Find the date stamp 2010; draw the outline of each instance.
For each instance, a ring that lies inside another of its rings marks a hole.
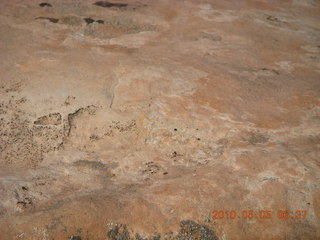
[[[307,216],[307,211],[305,210],[296,210],[298,211],[281,210],[274,211],[268,210],[262,210],[258,211],[250,210],[239,211],[231,210],[226,211],[222,210],[216,210],[212,211],[212,216],[211,218],[215,220],[222,219],[232,219],[230,220],[239,219],[246,219],[250,220],[255,219],[272,219],[274,218],[283,220],[298,219],[305,219]]]

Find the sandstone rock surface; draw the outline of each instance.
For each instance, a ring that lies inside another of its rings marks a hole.
[[[316,0],[230,0],[147,0],[131,1],[53,0],[42,2],[31,0],[1,0],[0,6],[0,239],[184,239],[236,240],[249,239],[320,239],[320,2]],[[237,215],[234,219],[227,216],[233,210]],[[224,211],[216,220],[214,211]],[[247,217],[249,211],[254,211],[254,217]],[[264,218],[267,211],[273,215],[269,218]]]

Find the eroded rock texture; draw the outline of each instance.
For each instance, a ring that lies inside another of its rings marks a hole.
[[[285,1],[261,0],[197,0],[83,1],[55,0],[44,2],[32,0],[1,0],[0,6],[0,239],[114,239],[181,239],[221,240],[266,239],[320,239],[320,147],[320,28],[320,2],[316,0],[289,0]],[[270,211],[272,217],[264,219],[266,211]],[[223,211],[216,220],[214,211]],[[238,215],[232,218],[229,212],[233,210]],[[278,211],[289,211],[283,215],[278,216]]]

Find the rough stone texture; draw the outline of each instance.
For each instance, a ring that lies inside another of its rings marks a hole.
[[[0,239],[181,239],[220,239],[224,240],[263,239],[320,239],[320,80],[320,2],[316,0],[230,0],[171,0],[109,1],[54,0],[43,3],[33,0],[1,0],[0,8]],[[241,212],[245,210],[272,211],[272,219],[242,219]],[[303,219],[278,219],[277,210],[294,212],[305,209],[308,215]],[[237,211],[239,219],[212,219],[214,210]]]

